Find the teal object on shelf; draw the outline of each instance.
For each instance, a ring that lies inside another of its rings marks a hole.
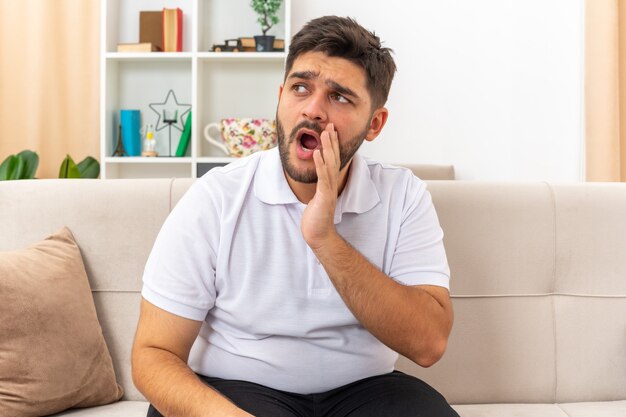
[[[141,127],[141,119],[139,110],[135,110],[121,109],[120,113],[121,133],[123,146],[128,156],[141,156],[141,135],[140,131]]]

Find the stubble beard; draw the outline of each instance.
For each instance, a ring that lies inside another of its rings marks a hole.
[[[286,138],[283,126],[277,114],[276,117],[276,124],[279,152],[281,161],[283,168],[289,177],[295,181],[308,184],[317,183],[318,179],[317,173],[315,167],[299,171],[290,159],[290,145],[297,139],[296,135],[300,129],[305,128],[315,131],[320,136],[324,129],[317,123],[310,121],[303,121],[294,127],[291,131],[288,138]],[[344,169],[351,160],[363,142],[368,131],[370,122],[368,122],[364,129],[350,140],[339,144],[340,158],[340,171]]]

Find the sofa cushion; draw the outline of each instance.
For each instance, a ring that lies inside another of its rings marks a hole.
[[[58,232],[26,249],[0,253],[0,361],[0,415],[21,416],[45,415],[61,411],[71,407],[86,407],[110,403],[121,398],[123,391],[116,381],[111,358],[99,325],[90,288],[79,248],[68,228],[64,228]]]
[[[452,405],[461,417],[493,417],[516,416],[549,417],[621,417],[626,416],[626,401],[600,401],[596,402],[557,404],[483,404],[461,405]]]
[[[493,404],[452,405],[453,407],[461,417],[506,417],[510,416],[539,417],[568,417],[557,404],[498,404]],[[601,417],[593,414],[588,417]]]
[[[121,401],[112,404],[82,409],[74,409],[65,411],[50,417],[146,417],[149,406],[149,403],[144,401]]]
[[[605,401],[601,402],[591,402],[571,403],[561,404],[559,405],[566,413],[568,417],[622,417],[626,416],[626,401]]]

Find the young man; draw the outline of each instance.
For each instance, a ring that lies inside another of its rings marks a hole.
[[[148,416],[433,416],[457,416],[442,396],[422,381],[392,370],[398,351],[422,366],[431,366],[443,355],[452,324],[452,309],[448,293],[449,273],[439,225],[426,185],[406,170],[368,161],[355,154],[364,140],[374,141],[387,121],[388,111],[384,107],[395,70],[389,50],[381,47],[379,39],[349,18],[325,17],[311,21],[292,39],[277,110],[278,149],[259,153],[213,171],[196,181],[165,222],[146,265],[141,313],[133,350],[133,374],[136,385],[152,404]]]

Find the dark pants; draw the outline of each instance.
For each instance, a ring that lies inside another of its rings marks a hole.
[[[426,383],[414,377],[396,371],[389,374],[364,379],[325,393],[304,395],[275,390],[254,383],[219,379],[200,376],[202,380],[228,398],[239,407],[257,417],[459,417],[457,413],[450,407],[444,397]],[[147,417],[163,417],[154,407],[150,406]]]

